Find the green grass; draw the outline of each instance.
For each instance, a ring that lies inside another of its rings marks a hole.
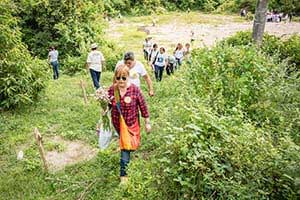
[[[118,159],[118,155],[111,155],[107,159],[102,153],[92,160],[69,168],[64,172],[52,175],[44,174],[41,165],[37,148],[34,143],[33,132],[34,127],[38,127],[40,131],[45,139],[52,136],[57,135],[69,140],[78,139],[84,141],[93,147],[97,147],[97,137],[95,133],[95,126],[99,118],[100,109],[96,102],[90,97],[88,105],[85,105],[82,96],[82,92],[79,83],[80,79],[85,80],[88,86],[88,93],[93,93],[90,76],[85,75],[77,75],[73,77],[63,76],[58,80],[50,80],[48,86],[44,94],[36,105],[25,107],[19,110],[1,113],[1,135],[0,139],[1,143],[0,154],[1,154],[0,163],[1,169],[0,174],[3,181],[0,185],[0,199],[45,199],[46,196],[50,196],[50,199],[74,199],[83,187],[76,186],[76,192],[71,195],[67,192],[61,194],[56,192],[60,184],[45,180],[49,176],[55,179],[72,180],[77,179],[83,181],[101,177],[100,173],[108,174],[113,172],[105,172],[105,166],[101,172],[97,170],[101,166],[101,162],[105,159],[111,160]],[[63,147],[45,141],[47,151],[56,148],[63,151]],[[24,158],[21,162],[16,160],[16,151],[21,148],[24,150]],[[112,73],[105,73],[102,78],[103,82],[108,85],[111,79]],[[117,182],[117,170],[114,175]],[[117,169],[117,165],[111,168]],[[77,174],[76,177],[72,173]]]
[[[124,23],[142,23],[146,25],[151,25],[153,19],[157,20],[157,23],[160,25],[166,24],[170,24],[174,22],[184,24],[213,24],[211,25],[220,24],[225,24],[231,22],[242,22],[243,20],[237,15],[211,14],[200,12],[192,11],[194,12],[167,12],[162,14],[158,14],[146,16],[134,17],[129,17],[124,19]]]
[[[92,86],[91,78],[86,74],[78,74],[72,77],[63,75],[57,80],[50,80],[46,89],[37,103],[14,111],[6,111],[1,113],[0,122],[0,175],[2,179],[0,183],[0,199],[75,199],[79,197],[90,184],[92,184],[91,188],[87,191],[86,199],[106,199],[113,194],[120,192],[119,183],[119,153],[115,152],[118,145],[116,141],[112,143],[109,149],[103,152],[99,152],[95,158],[68,167],[64,170],[51,174],[44,173],[38,150],[33,135],[33,130],[36,126],[43,136],[46,150],[53,150],[64,151],[64,146],[47,140],[48,137],[59,136],[66,140],[80,140],[85,142],[94,148],[97,148],[98,140],[95,130],[96,123],[99,120],[100,108],[93,98],[89,96],[89,102],[86,106],[84,103],[81,89],[79,85],[81,79],[87,83],[87,88],[88,94],[92,94],[94,90]],[[152,135],[146,136],[144,132],[142,134],[142,147],[133,157],[133,161],[150,155],[153,145],[148,144],[159,130],[160,125],[155,123],[156,119],[159,119],[161,108],[166,107],[165,103],[169,96],[165,94],[165,87],[161,88],[160,83],[153,83],[157,94],[156,98],[150,98],[146,93],[145,81],[142,81],[142,89],[149,104],[153,127],[153,131]],[[112,72],[103,72],[101,79],[101,83],[105,86],[110,86],[113,74]],[[17,153],[21,148],[24,152],[24,159],[20,161],[17,160]],[[172,78],[165,78],[167,82],[175,80]],[[170,83],[163,83],[167,86]],[[153,76],[151,72],[152,80]]]

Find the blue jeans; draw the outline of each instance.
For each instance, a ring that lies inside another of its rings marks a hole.
[[[126,169],[130,161],[130,152],[132,151],[128,150],[121,150],[120,168],[120,174],[121,178],[123,176],[127,176]]]
[[[101,86],[99,84],[101,72],[96,71],[92,69],[90,69],[90,73],[92,78],[94,87],[97,89]]]
[[[155,65],[155,77],[157,81],[161,81],[162,79],[163,72],[164,70],[164,66],[160,67],[162,66],[159,66]]]
[[[144,55],[144,59],[148,61],[148,55],[149,57],[148,52],[149,51],[144,50],[143,51]]]
[[[175,63],[169,63],[166,69],[167,74],[170,75],[174,73],[174,69]]]
[[[180,67],[182,63],[182,59],[178,58],[176,58],[176,64],[175,69],[179,69],[179,67]]]
[[[58,79],[59,75],[59,65],[58,61],[54,61],[50,63],[52,65],[53,71],[53,79]]]

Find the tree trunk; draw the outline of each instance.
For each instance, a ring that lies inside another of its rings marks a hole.
[[[260,46],[262,42],[263,36],[266,20],[266,16],[267,10],[268,0],[257,0],[257,4],[255,13],[255,17],[253,27],[253,32],[252,37],[255,43],[259,46]]]

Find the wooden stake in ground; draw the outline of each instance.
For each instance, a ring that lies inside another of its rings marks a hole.
[[[84,101],[86,105],[88,102],[86,91],[85,86],[86,85],[82,79],[80,81],[80,85],[82,89]]]
[[[46,159],[45,154],[44,148],[43,146],[42,137],[37,128],[35,128],[34,131],[34,135],[38,146],[42,161],[43,161],[45,171],[48,172],[48,168]]]

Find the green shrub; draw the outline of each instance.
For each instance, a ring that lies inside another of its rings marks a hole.
[[[34,2],[30,1],[16,1],[17,8],[16,10],[16,14],[20,19],[20,24],[23,42],[27,45],[31,53],[42,58],[46,58],[48,53],[49,46],[53,45],[57,47],[61,58],[68,55],[71,56],[80,56],[82,52],[88,51],[86,50],[87,45],[94,42],[97,35],[101,35],[105,24],[102,19],[102,13],[104,8],[102,2],[98,1],[82,0],[73,2],[68,0],[58,1],[49,1],[39,0]]]
[[[69,75],[73,75],[77,73],[77,72],[81,72],[85,70],[86,70],[86,66],[87,54],[83,54],[82,56],[78,57],[74,57],[68,56],[60,62],[61,69],[63,73]]]
[[[294,65],[296,65],[299,70],[300,64],[300,35],[293,35],[293,36],[284,41],[283,42],[281,53],[282,58],[288,58],[289,60],[289,64]]]
[[[170,127],[169,135],[166,135],[160,150],[159,165],[161,172],[161,177],[157,182],[161,181],[162,191],[166,199],[269,199],[295,199],[297,190],[295,186],[295,172],[300,173],[296,163],[300,161],[300,157],[297,153],[299,146],[295,145],[289,138],[281,138],[277,145],[273,145],[273,140],[270,133],[256,128],[238,116],[220,116],[211,112],[196,99],[191,99],[182,110],[190,113],[179,127]]]
[[[13,5],[8,1],[1,1],[0,7],[0,11],[3,17],[0,17],[0,24],[1,28],[0,37],[0,107],[9,108],[30,103],[37,97],[39,93],[45,86],[45,81],[49,75],[47,73],[47,63],[36,58],[31,57],[28,51],[21,41],[21,34],[18,29],[16,19],[12,16],[11,11],[13,9]]]
[[[280,53],[282,46],[282,42],[279,37],[265,33],[263,38],[263,42],[261,48],[261,50],[270,55],[272,55]],[[249,45],[253,45],[252,40],[252,32],[248,31],[240,31],[242,32],[237,32],[236,34],[232,36],[227,38],[223,41],[221,43],[230,45],[234,46]]]

